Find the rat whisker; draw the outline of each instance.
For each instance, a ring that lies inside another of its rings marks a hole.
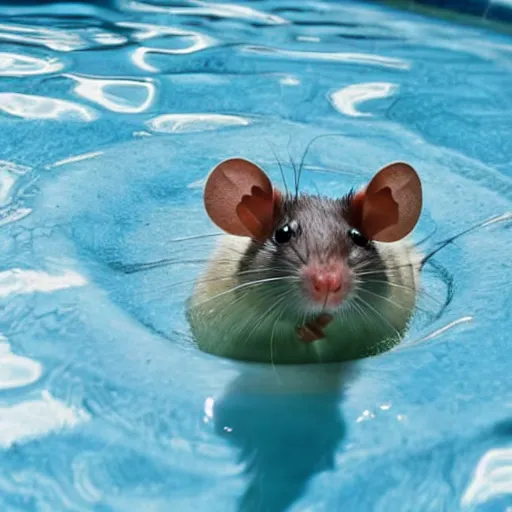
[[[167,266],[193,264],[203,264],[208,262],[208,259],[177,260],[171,259],[165,259],[148,263],[134,264],[125,264],[118,262],[112,262],[107,265],[114,270],[120,271],[126,274],[132,274]]]
[[[294,179],[295,199],[297,196],[297,170],[292,158],[290,149],[291,141],[291,137],[289,137],[287,145],[287,149],[288,157],[289,158],[294,175]]]
[[[230,274],[225,275],[218,275],[211,277],[197,277],[176,282],[169,283],[160,287],[153,288],[149,294],[149,298],[156,296],[160,297],[165,293],[170,291],[177,287],[181,287],[188,284],[195,284],[197,285],[204,284],[211,282],[235,280],[234,276]],[[257,275],[268,276],[268,268],[256,268],[238,272],[237,275],[241,277],[249,275]],[[280,271],[286,274],[283,276],[270,276],[273,277],[288,277],[290,269],[282,267],[277,267],[272,271]]]
[[[360,288],[356,288],[354,295],[351,298],[349,302],[358,312],[358,313],[361,318],[366,318],[370,323],[372,320],[367,311],[365,311],[357,301],[356,299],[358,295],[357,294]]]
[[[230,280],[234,279],[232,275],[227,274],[225,275],[217,275],[214,277],[196,277],[176,282],[169,283],[165,285],[160,288],[156,288],[156,291],[168,291],[173,288],[187,284],[194,284],[192,283],[200,284],[222,280]],[[254,270],[246,273],[254,273],[256,274],[260,272],[263,273],[263,270]]]
[[[155,300],[161,300],[163,295],[172,291],[177,288],[180,288],[186,285],[191,285],[206,284],[210,282],[225,281],[233,280],[233,276],[229,275],[223,276],[218,276],[206,278],[196,278],[178,281],[179,282],[172,282],[160,287],[154,287],[146,294],[146,298],[151,302]],[[176,301],[180,302],[184,300],[183,298],[180,298]],[[171,303],[175,303],[175,301],[171,301]]]
[[[413,287],[384,280],[375,280],[371,279],[363,281],[366,283],[385,284],[385,285],[406,290],[407,290],[415,294],[423,295],[430,299],[440,306],[443,303],[438,299],[424,290],[421,286],[419,289]]]
[[[187,242],[193,240],[201,240],[205,238],[209,238],[221,236],[225,236],[223,232],[217,232],[213,233],[208,233],[196,235],[192,235],[184,237],[169,240],[168,242],[170,243]]]
[[[272,367],[276,373],[277,377],[279,378],[279,377],[274,361],[273,347],[274,339],[275,329],[277,325],[281,319],[286,309],[282,308],[281,309],[280,313],[277,317],[273,325],[271,333],[270,344],[270,359]],[[283,301],[286,297],[286,294],[283,298]],[[276,309],[277,311],[277,306]]]
[[[332,137],[336,136],[339,137],[344,135],[340,133],[332,133],[330,134],[322,134],[314,137],[307,145],[303,154],[299,168],[296,186],[298,191],[299,186],[303,168],[306,158],[313,144],[318,140],[322,138],[328,137]]]
[[[159,260],[141,263],[124,263],[117,261],[108,262],[108,266],[114,270],[123,272],[126,274],[132,274],[169,266],[184,264],[203,264],[208,262],[209,258],[199,259],[179,259],[171,257]],[[177,242],[193,240],[224,235],[223,233],[211,234],[201,235],[171,240],[171,242]],[[245,253],[231,247],[229,251],[244,257]],[[254,240],[253,242],[261,244],[262,250],[268,251],[271,255],[271,251],[264,246],[264,243]],[[231,262],[234,260],[229,260],[225,259],[226,262]],[[218,262],[223,261],[219,259]]]
[[[380,265],[376,267],[371,261],[364,260],[359,262],[352,267],[353,273],[359,277],[365,275],[368,271],[374,274],[379,274],[385,277],[386,275],[386,270],[390,267],[380,266]]]
[[[268,269],[263,269],[244,271],[238,272],[237,275],[239,277],[243,277],[248,275],[252,275],[256,274],[256,276],[261,274],[262,277],[290,277],[295,276],[295,273],[291,273],[289,268],[281,267],[277,267],[270,270]]]
[[[356,322],[355,313],[360,318],[366,317],[365,313],[359,305],[354,301],[349,299],[345,304],[343,308],[339,311],[338,316],[342,321],[346,322],[348,329],[353,332],[355,331],[354,326]]]
[[[372,270],[374,271],[368,271],[358,272],[358,277],[363,277],[371,275],[386,275],[389,271],[398,270],[404,268],[414,268],[414,263],[408,263],[400,265],[387,267],[384,269]]]
[[[284,172],[283,167],[272,143],[270,143],[270,146],[276,160],[279,167],[282,179],[285,189],[286,195],[290,194],[289,193],[288,188],[286,181]]]
[[[386,301],[397,308],[404,311],[409,311],[409,309],[399,304],[395,301],[388,297],[387,296],[376,293],[364,288],[362,288],[358,291],[361,293],[366,293],[368,294],[384,300]],[[422,308],[416,304],[414,309],[416,309],[423,312],[428,315],[431,315],[432,313]]]
[[[437,232],[438,228],[437,223],[433,231],[428,235],[419,241],[414,243],[413,246],[414,247],[416,248],[420,246],[424,243],[432,238]]]
[[[243,288],[259,286],[269,282],[273,282],[287,280],[298,280],[293,276],[282,276],[284,277],[268,278],[249,282],[240,284],[230,289],[214,295],[205,300],[198,303],[193,306],[197,307],[200,306],[215,299]]]
[[[293,251],[302,263],[305,265],[307,264],[306,260],[304,258],[299,252],[296,247],[293,244],[290,246]]]
[[[366,308],[371,310],[376,316],[376,318],[379,318],[393,330],[398,338],[398,339],[402,338],[398,330],[377,310],[367,301],[363,299],[360,295],[358,295],[354,297],[354,300],[359,300],[361,306],[365,306]]]
[[[427,262],[436,254],[445,247],[464,235],[469,233],[479,228],[484,227],[500,222],[507,221],[512,219],[512,212],[507,212],[501,215],[496,216],[481,222],[466,229],[453,236],[450,237],[442,241],[437,244],[438,246],[425,256],[421,261],[421,268]]]
[[[240,315],[238,315],[239,306],[242,302],[248,295],[248,291],[243,291],[240,293],[235,295],[234,299],[230,301],[218,312],[224,314],[228,309],[230,312],[230,314],[243,318],[247,318],[247,315],[243,315],[243,308],[240,312]],[[248,320],[239,324],[234,328],[234,333],[232,334],[238,333],[238,336],[245,329],[250,322],[253,316],[248,316]],[[257,305],[262,302],[267,298],[272,296],[272,293],[263,294],[259,297],[254,298],[254,304]],[[224,342],[224,346],[229,343],[227,337]],[[223,318],[220,315],[219,318]]]
[[[263,322],[269,315],[269,311],[274,311],[278,304],[282,303],[288,294],[289,290],[285,290],[282,294],[278,295],[276,298],[256,321],[253,327],[246,337],[245,343],[246,345],[252,335],[255,331]],[[253,319],[249,318],[249,322]]]
[[[362,280],[358,280],[359,283],[369,283],[384,284],[390,286],[407,290],[412,292],[416,292],[417,291],[415,287],[396,283],[385,280],[369,279],[366,279]]]
[[[224,305],[220,312],[224,313],[227,309],[233,312],[233,314],[236,314],[237,309],[240,303],[247,297],[247,293],[242,293],[235,295],[234,299],[229,302],[228,304]],[[240,325],[238,330],[241,331],[242,327],[245,327],[245,324],[241,326]],[[234,329],[235,331],[238,329]]]
[[[329,298],[329,294],[326,294],[325,297],[324,302],[322,307],[322,311],[323,310],[325,311],[328,299]]]
[[[245,346],[255,331],[264,321],[270,317],[271,320],[273,314],[272,311],[276,312],[275,311],[277,302],[282,302],[287,294],[287,290],[285,290],[284,293],[278,294],[275,297],[275,292],[270,292],[264,293],[259,297],[260,301],[256,301],[256,304],[261,303],[268,303],[267,299],[270,298],[271,299],[270,304],[264,311],[262,315],[255,321],[253,327],[248,335],[243,337],[245,338],[244,345]],[[239,325],[238,332],[241,333],[250,325],[253,320],[253,316],[249,315],[246,321]]]
[[[306,323],[307,316],[310,314],[309,307],[306,307],[303,312],[302,319],[298,325],[299,326],[304,326]]]

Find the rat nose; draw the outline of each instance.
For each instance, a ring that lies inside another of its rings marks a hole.
[[[328,270],[322,269],[310,275],[310,277],[312,286],[317,293],[324,295],[331,293],[335,293],[341,290],[342,282],[342,276],[340,271],[332,270]]]
[[[327,264],[308,264],[303,270],[302,276],[304,289],[307,297],[314,302],[320,304],[324,304],[332,307],[339,305],[349,292],[351,284],[350,273],[349,269],[346,264],[339,262]]]

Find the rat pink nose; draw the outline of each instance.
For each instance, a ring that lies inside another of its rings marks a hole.
[[[342,284],[342,279],[341,272],[337,271],[329,271],[321,270],[317,272],[312,274],[310,278],[311,279],[311,283],[316,293],[323,295],[340,291]]]
[[[350,276],[348,267],[345,264],[339,263],[324,265],[310,264],[303,269],[303,284],[307,296],[314,302],[331,306],[339,305],[348,293],[350,288]]]

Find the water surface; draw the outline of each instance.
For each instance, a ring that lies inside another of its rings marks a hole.
[[[101,3],[0,6],[0,459],[0,509],[7,511],[335,511],[506,511],[512,504],[511,279],[511,222],[476,230],[439,253],[425,272],[425,292],[407,337],[396,350],[352,364],[294,368],[268,367],[224,360],[197,351],[191,339],[182,307],[214,239],[175,240],[215,232],[202,209],[203,178],[217,161],[237,154],[260,163],[276,181],[281,178],[274,151],[292,177],[290,161],[299,162],[308,143],[320,134],[337,134],[316,140],[308,153],[302,189],[338,195],[364,183],[380,167],[393,160],[406,160],[416,167],[424,182],[425,210],[414,235],[417,241],[434,232],[424,248],[477,222],[512,210],[512,39],[484,29],[460,26],[361,2],[293,2],[273,0],[242,3],[127,1],[108,7]],[[130,264],[169,258],[174,264],[138,273],[127,273]]]

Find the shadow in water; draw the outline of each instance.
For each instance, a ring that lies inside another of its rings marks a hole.
[[[287,510],[302,494],[309,480],[320,472],[327,471],[334,468],[334,455],[345,434],[345,425],[341,412],[344,385],[356,375],[355,363],[339,365],[316,365],[300,367],[279,367],[275,369],[260,366],[248,368],[248,372],[241,375],[230,385],[229,390],[215,405],[214,414],[216,431],[238,449],[245,468],[247,487],[237,509],[244,512],[281,512]]]

